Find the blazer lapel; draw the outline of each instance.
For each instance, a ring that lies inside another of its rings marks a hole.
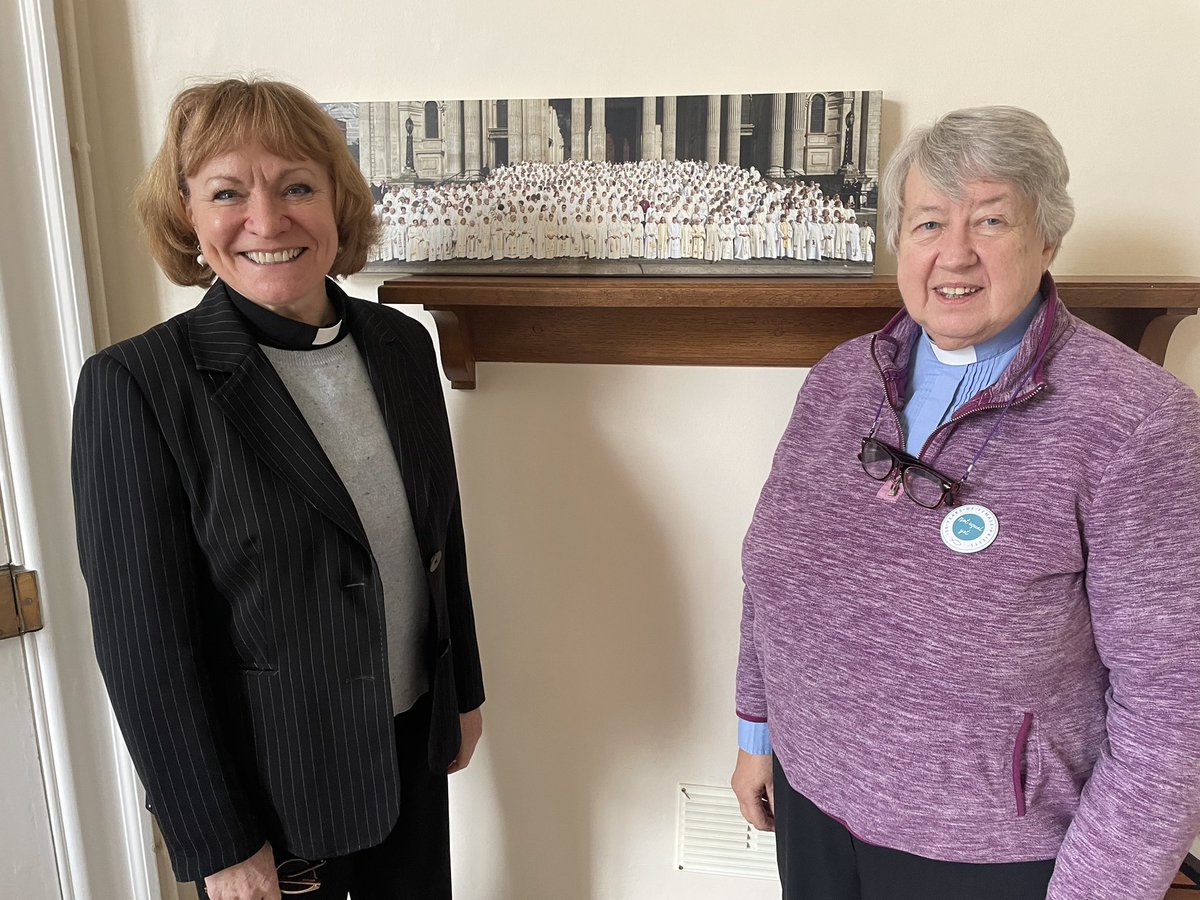
[[[395,453],[405,487],[412,518],[423,557],[427,559],[438,547],[431,531],[429,514],[441,481],[434,469],[430,452],[434,442],[430,423],[423,422],[421,417],[430,407],[416,395],[424,389],[426,380],[417,363],[417,350],[406,336],[394,330],[370,303],[347,297],[346,312],[350,332],[361,352]]]
[[[365,547],[368,542],[355,507],[342,482],[280,378],[257,345],[226,292],[220,280],[214,284],[189,320],[189,332],[197,368],[217,373],[213,401],[254,452],[270,468],[289,482],[309,503]]]

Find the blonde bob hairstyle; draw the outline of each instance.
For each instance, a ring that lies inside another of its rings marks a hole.
[[[883,233],[889,250],[896,253],[905,206],[904,185],[914,165],[943,195],[959,201],[965,195],[966,182],[982,180],[1012,184],[1033,203],[1036,224],[1040,237],[1057,251],[1074,221],[1074,204],[1067,190],[1069,171],[1062,146],[1042,119],[1028,110],[1010,106],[987,106],[963,109],[946,114],[931,125],[913,129],[901,143],[886,166],[881,181]]]
[[[279,81],[233,78],[186,88],[175,97],[168,114],[166,133],[157,155],[135,189],[134,206],[152,254],[170,280],[179,285],[209,286],[214,280],[214,270],[197,262],[198,240],[186,210],[187,180],[210,159],[255,143],[271,154],[290,160],[307,159],[325,167],[333,185],[333,205],[339,248],[328,274],[346,275],[361,271],[379,231],[370,190],[332,117],[305,92]]]

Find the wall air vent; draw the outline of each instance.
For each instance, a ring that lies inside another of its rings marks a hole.
[[[758,832],[742,818],[735,795],[729,787],[681,783],[679,800],[677,862],[679,870],[703,873],[769,879],[777,879],[774,833]]]

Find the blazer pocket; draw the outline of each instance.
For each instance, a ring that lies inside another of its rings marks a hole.
[[[277,669],[277,644],[274,621],[271,615],[256,541],[252,540],[248,543],[246,555],[238,561],[236,576],[228,581],[231,586],[226,592],[230,615],[229,626],[230,638],[236,657],[235,667],[248,672],[271,672]]]
[[[279,670],[275,666],[256,660],[250,661],[241,661],[235,665],[237,670],[246,675],[268,675],[276,673]]]
[[[424,560],[432,619],[435,626],[435,632],[441,634],[449,632],[447,601],[446,576],[446,568],[443,551],[439,549],[428,558]],[[440,655],[443,648],[439,647],[436,655]]]

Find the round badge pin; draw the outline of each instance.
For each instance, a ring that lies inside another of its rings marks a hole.
[[[951,509],[944,518],[941,525],[941,537],[945,545],[953,551],[966,554],[978,552],[990,546],[998,535],[999,527],[997,518],[991,510],[979,504],[971,504]]]

